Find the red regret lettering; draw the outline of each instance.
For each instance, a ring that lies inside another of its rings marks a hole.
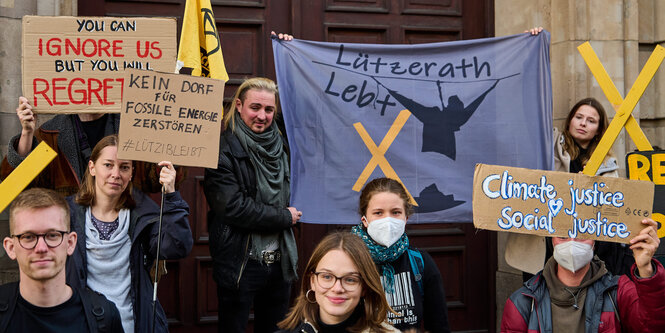
[[[101,102],[103,104],[101,97],[98,93],[103,89],[101,81],[95,78],[89,78],[88,81],[88,86],[89,98],[88,105],[90,105],[92,101],[93,94],[97,96],[97,100]],[[97,85],[97,88],[93,89],[92,84],[94,81]]]
[[[79,82],[83,85],[85,84],[85,80],[81,78],[75,78],[70,81],[70,82],[68,86],[68,96],[71,103],[77,105],[83,104],[87,104],[88,103],[88,99],[87,90],[83,89],[75,89],[73,92],[81,95],[83,99],[76,100],[72,94],[72,89],[73,85],[78,81]]]
[[[53,78],[52,80],[52,84],[53,104],[56,105],[67,105],[70,103],[66,102],[58,102],[57,99],[57,91],[60,90],[64,90],[68,89],[64,86],[57,86],[58,81],[59,82],[65,82],[68,80],[65,78]]]
[[[34,106],[45,107],[44,102],[49,106],[60,105],[79,105],[83,104],[92,105],[113,105],[117,103],[112,98],[110,90],[119,85],[121,89],[120,96],[122,96],[124,78],[107,78],[103,79],[93,78],[78,78],[53,78],[49,79],[37,78],[33,80],[33,86]],[[67,93],[59,92],[66,89]]]
[[[34,99],[33,106],[37,107],[38,105],[37,95],[42,95],[49,105],[53,105],[47,94],[49,90],[49,83],[48,81],[44,79],[37,78],[33,80],[33,93]],[[43,90],[38,90],[37,85],[38,87],[38,83],[42,83],[46,85],[45,86]]]

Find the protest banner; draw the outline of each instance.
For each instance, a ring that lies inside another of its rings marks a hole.
[[[629,179],[649,181],[653,182],[655,186],[654,192],[653,209],[653,214],[652,218],[659,224],[658,233],[658,237],[661,238],[661,243],[656,253],[658,256],[665,257],[665,230],[665,151],[660,150],[656,151],[646,151],[632,152],[626,155],[626,160],[627,176]]]
[[[598,176],[591,177],[580,173],[570,173],[478,164],[474,170],[473,205],[474,224],[475,228],[547,236],[565,237],[627,243],[645,227],[640,222],[645,218],[650,218],[653,202],[654,184],[650,182]]]
[[[133,68],[163,71],[173,71],[176,58],[176,20],[172,18],[129,18],[111,17],[23,16],[23,55],[22,59],[23,79],[23,93],[32,105],[35,112],[42,113],[120,113],[124,71],[128,68]]]
[[[303,211],[303,223],[356,224],[359,220],[357,213],[359,191],[370,179],[389,176],[405,185],[416,212],[409,219],[409,223],[472,222],[472,199],[473,169],[476,163],[499,164],[538,169],[551,169],[553,165],[552,101],[549,59],[549,33],[544,32],[536,36],[525,34],[495,38],[411,45],[328,43],[294,39],[287,42],[273,38],[273,49],[282,110],[291,153],[291,204]]]
[[[209,78],[131,69],[125,71],[123,100],[120,121],[118,158],[154,162],[168,160],[178,165],[217,168],[219,149],[219,140],[221,128],[224,81]]]

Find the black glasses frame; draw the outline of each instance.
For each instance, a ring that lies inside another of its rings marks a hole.
[[[51,230],[47,232],[39,234],[32,232],[27,232],[20,234],[10,235],[10,237],[14,237],[18,238],[20,246],[27,250],[32,250],[36,247],[39,242],[39,237],[43,238],[46,245],[50,248],[55,248],[61,245],[64,239],[64,235],[70,233],[70,231]],[[53,232],[60,233],[60,241],[56,244],[52,244],[47,240],[46,235]],[[32,235],[36,237],[36,240],[32,246],[27,246],[23,243],[27,241],[23,237],[27,235]]]

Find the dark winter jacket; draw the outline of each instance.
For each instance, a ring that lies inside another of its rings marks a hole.
[[[41,187],[53,189],[65,196],[72,195],[78,192],[87,166],[83,161],[84,159],[75,124],[77,115],[72,114],[68,115],[58,115],[46,122],[36,130],[33,138],[32,149],[36,148],[41,141],[45,142],[58,154],[55,158],[37,177],[29,186],[34,187]],[[153,163],[135,161],[132,180],[135,187],[145,192],[155,193],[160,191],[159,174],[158,167]],[[13,137],[8,144],[8,151],[0,166],[0,180],[4,179],[26,158],[20,156],[17,151],[20,134]],[[120,114],[109,114],[105,126],[104,135],[118,134]],[[177,185],[185,178],[185,169],[180,167],[177,171]],[[86,156],[90,154],[93,147],[91,147]]]
[[[249,157],[231,130],[227,130],[222,133],[220,144],[220,155],[217,169],[205,169],[204,190],[207,201],[211,209],[208,213],[208,223],[210,252],[213,260],[213,278],[219,285],[232,289],[237,287],[243,271],[249,257],[250,246],[250,233],[255,232],[273,233],[292,227],[292,219],[290,211],[285,207],[278,207],[255,201],[257,190],[255,171]],[[289,264],[282,259],[282,269],[288,277],[289,282],[296,278],[296,263]],[[295,239],[284,239],[288,242]]]
[[[159,206],[145,194],[137,190],[133,190],[133,197],[136,202],[136,207],[130,211],[130,224],[128,233],[131,238],[130,263],[132,303],[134,312],[135,332],[152,332],[152,309],[153,283],[150,277],[150,269],[154,263],[156,254],[159,214]],[[177,191],[165,194],[162,229],[162,237],[160,247],[160,259],[179,259],[187,256],[193,245],[193,239],[188,219],[189,207]],[[76,204],[73,197],[67,197],[71,210],[71,229],[79,234],[75,251],[67,262],[67,282],[70,286],[82,288],[86,286],[87,276],[85,218],[86,207]],[[168,326],[165,314],[159,302],[157,305],[156,332],[168,332]]]
[[[659,262],[652,260],[655,270],[654,276],[647,278],[637,278],[634,272],[636,265],[632,268],[633,280],[624,275],[618,277],[607,273],[588,288],[584,306],[585,314],[585,332],[589,333],[594,332],[665,332],[665,270]],[[528,281],[507,300],[504,309],[501,325],[501,332],[509,333],[524,332],[532,333],[541,332],[552,332],[552,320],[550,298],[546,283],[541,272]]]
[[[424,330],[432,333],[449,332],[448,316],[442,279],[438,268],[428,252],[420,251],[423,259],[424,269],[422,273],[422,291],[416,280],[407,250],[402,255],[389,264],[394,268],[394,294],[386,294],[386,298],[389,304],[398,315],[388,314],[389,323],[401,331],[411,328],[420,329],[424,322]],[[377,266],[379,272],[383,271],[382,265]]]

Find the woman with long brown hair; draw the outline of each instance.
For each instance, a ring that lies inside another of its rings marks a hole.
[[[386,319],[390,308],[385,298],[378,273],[364,243],[356,236],[347,232],[335,232],[323,238],[314,251],[305,268],[299,296],[285,319],[277,325],[286,332],[342,332],[400,332],[387,323]]]
[[[595,98],[589,97],[581,100],[574,105],[567,116],[563,131],[554,130],[555,146],[555,171],[559,171],[575,173],[583,171],[584,167],[592,155],[609,124],[607,115],[602,105]],[[618,177],[618,166],[616,158],[609,154],[604,160],[596,174],[602,176]]]

